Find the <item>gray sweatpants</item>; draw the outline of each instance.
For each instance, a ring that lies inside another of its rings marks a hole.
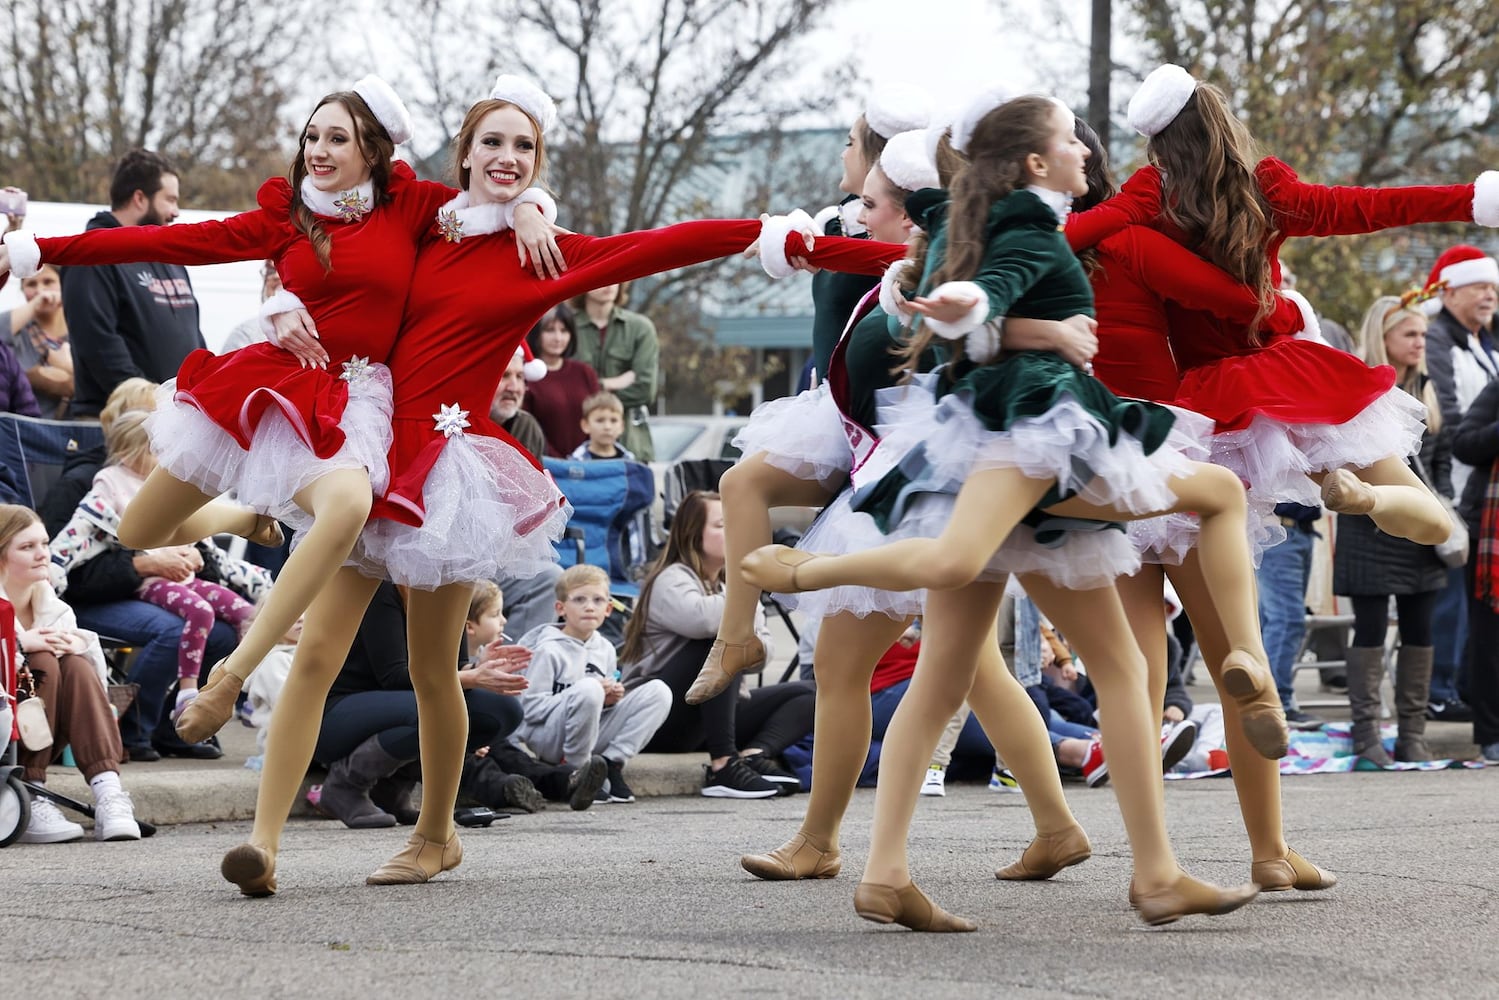
[[[566,762],[579,766],[593,754],[600,754],[622,765],[636,756],[666,719],[671,707],[672,691],[662,680],[654,679],[629,691],[614,705],[605,707],[603,686],[592,679],[584,679],[568,688],[552,701],[548,715],[536,725],[524,721],[516,733],[540,760],[550,763]]]

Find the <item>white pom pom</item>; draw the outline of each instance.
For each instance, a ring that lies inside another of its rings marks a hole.
[[[549,371],[545,362],[539,359],[534,358],[523,364],[523,371],[524,377],[527,382],[535,382],[540,380],[546,376]]]

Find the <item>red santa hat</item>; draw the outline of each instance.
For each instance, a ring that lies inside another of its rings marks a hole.
[[[1487,255],[1479,248],[1469,245],[1456,245],[1443,252],[1435,262],[1423,292],[1425,297],[1421,303],[1421,309],[1428,315],[1435,315],[1442,310],[1441,293],[1446,290],[1474,284],[1486,283],[1499,285],[1499,262]]]
[[[548,369],[545,362],[535,358],[531,348],[528,342],[522,341],[516,352],[516,356],[523,359],[523,371],[526,382],[537,382],[546,376]]]

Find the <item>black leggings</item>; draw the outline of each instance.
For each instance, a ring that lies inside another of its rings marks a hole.
[[[751,688],[749,699],[740,698],[738,682],[700,706],[688,706],[683,697],[702,666],[712,644],[712,639],[691,640],[654,675],[674,691],[670,713],[644,749],[648,752],[670,753],[706,750],[712,758],[735,756],[740,749],[760,749],[766,754],[777,755],[813,730],[815,710],[815,685],[809,681],[797,681]]]
[[[408,690],[382,690],[353,693],[342,698],[326,710],[314,754],[315,761],[328,765],[346,756],[371,736],[378,736],[381,747],[394,758],[414,761],[420,756],[415,692]],[[469,722],[468,751],[500,741],[516,730],[523,717],[518,698],[479,689],[464,690]]]
[[[1439,590],[1412,594],[1395,595],[1397,610],[1397,624],[1401,645],[1411,647],[1428,647],[1432,645],[1432,619]],[[1351,598],[1355,620],[1352,646],[1357,647],[1383,647],[1388,626],[1388,609],[1389,595],[1371,596],[1354,594]]]

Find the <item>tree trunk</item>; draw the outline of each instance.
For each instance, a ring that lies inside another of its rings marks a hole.
[[[1110,142],[1110,90],[1112,65],[1111,54],[1111,0],[1092,0],[1091,37],[1090,41],[1088,122],[1098,136],[1104,149],[1108,150]]]

